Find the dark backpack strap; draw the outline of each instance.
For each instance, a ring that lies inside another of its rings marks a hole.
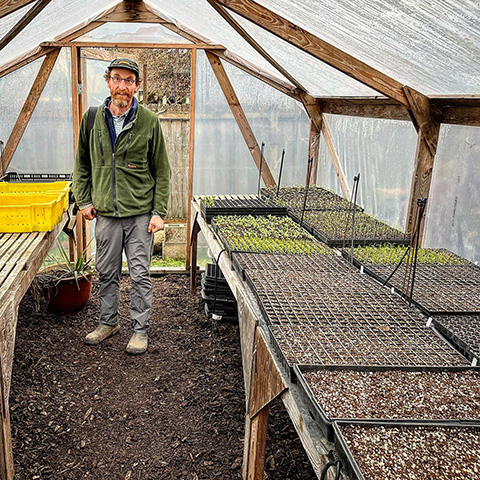
[[[90,137],[90,133],[93,127],[98,107],[89,107],[87,117],[87,134],[88,138]]]

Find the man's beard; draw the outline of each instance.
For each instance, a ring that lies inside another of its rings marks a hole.
[[[130,101],[130,98],[124,99],[126,100],[119,99],[114,96],[112,100],[113,104],[118,107],[120,108],[124,108],[127,107]]]

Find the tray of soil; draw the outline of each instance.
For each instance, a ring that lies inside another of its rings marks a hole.
[[[412,302],[426,314],[430,316],[439,315],[475,315],[480,313],[480,267],[457,255],[444,249],[418,249]],[[409,299],[414,257],[413,250],[407,251],[405,246],[371,246],[355,248],[353,254],[353,264],[384,284],[391,275],[387,285],[394,288],[399,294]],[[345,248],[342,254],[347,260],[351,261],[351,251]],[[393,273],[395,269],[402,260],[400,267]]]
[[[276,204],[268,199],[261,198],[255,195],[222,195],[220,196],[204,196],[200,197],[200,207],[203,218],[209,223],[213,217],[219,216],[236,215],[250,215],[254,216],[273,215],[287,216],[287,208]]]
[[[438,425],[420,425],[416,424],[392,425],[334,422],[335,440],[335,447],[350,478],[357,480],[411,479],[416,480],[432,479],[439,480],[463,480],[480,478],[480,453],[478,447],[480,439],[480,427],[474,424],[470,425],[465,423]]]
[[[212,220],[211,226],[232,259],[232,254],[237,252],[252,253],[293,254],[317,254],[328,253],[330,250],[293,222],[289,217],[273,216],[254,217],[250,215],[246,216],[219,216]]]
[[[432,318],[435,328],[443,335],[462,353],[473,362],[477,363],[480,358],[480,315],[473,315],[469,316],[440,316]]]
[[[305,203],[305,210],[330,211],[353,211],[354,204],[336,193],[318,185],[310,185],[308,189],[306,204],[305,202],[306,186],[289,186],[281,187],[277,195],[277,187],[267,187],[261,189],[261,194],[264,198],[268,199],[277,204],[287,207],[289,211],[302,211]],[[355,210],[363,212],[363,208],[357,205]]]
[[[316,238],[330,246],[340,247],[345,246],[350,246],[352,242],[352,212],[344,211],[307,211],[304,213],[302,225],[310,231]],[[353,242],[354,246],[383,244],[408,245],[410,242],[410,237],[399,230],[386,224],[363,212],[355,212]],[[301,222],[301,214],[295,213],[294,218],[297,222]]]
[[[480,378],[480,368],[468,367],[393,367],[351,366],[347,367],[331,366],[296,365],[294,369],[296,381],[300,385],[308,403],[313,411],[316,419],[329,441],[334,441],[333,421],[361,421],[365,423],[400,424],[407,422],[433,425],[451,422],[466,421],[480,425],[480,392],[478,385]]]

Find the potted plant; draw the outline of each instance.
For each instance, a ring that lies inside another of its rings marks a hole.
[[[48,257],[53,263],[36,276],[37,290],[42,291],[48,307],[52,310],[58,313],[69,314],[73,314],[82,310],[87,304],[91,294],[92,276],[94,272],[94,268],[92,265],[92,258],[87,259],[87,250],[90,244],[88,244],[76,261],[71,261],[67,252],[61,243],[57,242],[60,258],[53,256]]]

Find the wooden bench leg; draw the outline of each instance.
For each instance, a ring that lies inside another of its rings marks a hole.
[[[265,454],[269,412],[269,404],[257,413],[257,414],[250,422],[249,452],[248,457],[247,480],[262,480],[264,474]]]

